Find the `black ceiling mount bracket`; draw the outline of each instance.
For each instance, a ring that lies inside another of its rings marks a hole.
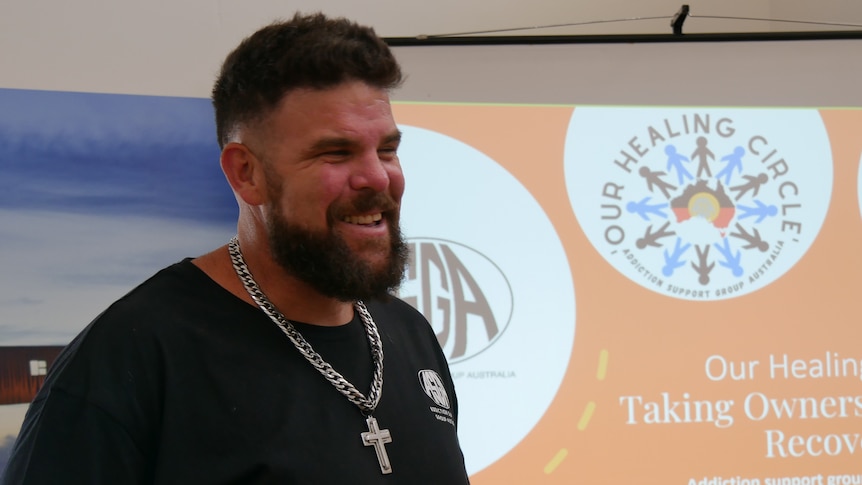
[[[681,35],[683,34],[682,30],[684,22],[689,15],[690,10],[689,5],[685,4],[681,6],[681,8],[673,17],[671,21],[671,25],[673,29],[673,35]]]

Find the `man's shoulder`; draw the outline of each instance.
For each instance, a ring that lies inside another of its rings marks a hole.
[[[139,284],[114,303],[111,307],[135,304],[141,300],[147,300],[154,296],[164,297],[169,301],[171,295],[188,291],[200,291],[201,286],[206,284],[208,277],[193,264],[190,258],[187,258],[163,268]]]
[[[142,318],[168,314],[174,315],[197,311],[228,299],[229,294],[220,286],[192,263],[191,258],[186,258],[158,271],[111,304],[97,319],[125,319],[138,320]]]
[[[160,270],[113,303],[91,321],[66,347],[58,360],[58,368],[73,367],[78,369],[76,375],[87,369],[117,367],[119,363],[127,363],[132,359],[139,357],[146,359],[156,358],[168,351],[175,352],[205,325],[212,321],[210,316],[231,314],[223,309],[232,302],[229,298],[220,298],[222,289],[187,258]]]
[[[157,333],[172,326],[185,315],[194,314],[212,303],[223,300],[217,297],[220,288],[201,271],[188,258],[160,270],[111,304],[86,327],[81,336],[86,336],[90,340],[108,341],[119,338],[121,334],[135,334],[140,338],[152,333]]]
[[[377,318],[378,314],[382,318],[390,319],[390,318],[408,322],[415,325],[428,326],[429,324],[427,320],[422,313],[405,301],[394,295],[389,295],[384,298],[372,300],[365,302],[373,317]]]
[[[413,345],[429,349],[435,352],[439,351],[439,343],[431,324],[422,313],[405,301],[394,296],[388,298],[367,302],[368,309],[382,334],[395,341],[402,342],[412,342]]]

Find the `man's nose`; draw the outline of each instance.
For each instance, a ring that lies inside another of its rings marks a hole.
[[[389,184],[390,180],[389,174],[386,167],[386,161],[382,160],[376,151],[365,154],[354,161],[355,165],[351,174],[350,182],[351,186],[354,190],[369,189],[379,192],[386,190]]]

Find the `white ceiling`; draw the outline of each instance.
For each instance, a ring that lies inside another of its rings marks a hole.
[[[691,16],[686,22],[684,32],[695,33],[862,29],[862,2],[855,0],[537,0],[387,0],[362,1],[340,0],[300,0],[287,3],[274,0],[260,0],[249,3],[223,0],[219,4],[225,19],[232,17],[258,24],[271,18],[294,10],[309,11],[321,10],[328,13],[346,16],[375,27],[380,35],[403,37],[484,31],[501,31],[505,34],[520,35],[671,34],[670,20],[684,3],[689,5]],[[561,25],[554,28],[534,28]]]
[[[383,37],[409,37],[494,30],[497,35],[578,35],[671,34],[670,20],[683,4],[678,0],[323,0],[149,0],[145,1],[91,0],[62,1],[0,0],[0,87],[189,96],[206,96],[223,56],[245,36],[274,19],[291,16],[295,11],[322,11],[331,15],[345,16],[374,27]],[[691,14],[683,29],[684,34],[829,30],[862,30],[862,0],[689,0]],[[565,23],[565,27],[531,28]]]

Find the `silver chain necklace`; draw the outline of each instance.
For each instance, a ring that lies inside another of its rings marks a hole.
[[[363,394],[318,354],[307,340],[299,333],[291,322],[270,302],[251,275],[240,250],[238,238],[234,236],[229,242],[228,247],[233,267],[246,290],[256,304],[282,331],[309,363],[329,382],[364,414],[369,431],[361,434],[364,445],[374,447],[383,474],[391,473],[392,469],[384,445],[392,441],[390,433],[387,429],[379,429],[377,421],[372,415],[381,397],[383,384],[383,355],[382,342],[376,325],[363,302],[358,300],[354,302],[354,308],[359,314],[364,326],[371,350],[374,369],[368,397]]]

